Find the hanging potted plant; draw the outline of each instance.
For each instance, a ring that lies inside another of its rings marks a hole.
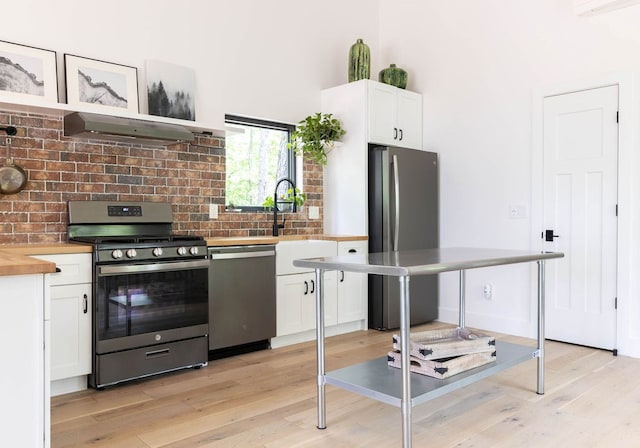
[[[301,121],[292,135],[292,141],[287,146],[294,149],[297,155],[301,155],[315,161],[321,165],[327,165],[327,152],[333,149],[335,142],[339,140],[346,132],[342,127],[340,121],[331,114],[325,114],[318,113],[307,117]]]

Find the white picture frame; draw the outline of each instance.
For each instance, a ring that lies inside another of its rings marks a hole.
[[[48,50],[4,41],[0,41],[0,101],[12,102],[39,101],[50,103],[58,103],[58,90],[56,60],[56,52]]]
[[[137,114],[139,110],[137,68],[68,54],[64,55],[66,83],[67,104],[82,106],[96,111],[111,112],[125,111]]]

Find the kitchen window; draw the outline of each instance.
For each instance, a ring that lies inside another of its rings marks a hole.
[[[226,136],[226,189],[225,206],[229,209],[240,209],[246,211],[263,211],[262,204],[268,196],[273,196],[277,180],[286,177],[295,180],[295,154],[287,145],[295,129],[294,125],[231,115],[225,115],[225,122],[229,130]]]

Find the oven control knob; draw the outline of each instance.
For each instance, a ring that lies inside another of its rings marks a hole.
[[[192,255],[198,255],[199,249],[198,251],[198,247],[192,247],[189,249],[189,253]]]
[[[156,257],[158,257],[162,255],[163,253],[162,248],[157,247],[152,250],[152,255]]]
[[[177,249],[177,253],[182,256],[186,255],[187,251],[188,250],[184,247],[180,247]]]
[[[129,258],[135,258],[137,255],[137,251],[134,249],[128,249],[126,252],[126,256]]]
[[[123,257],[123,253],[122,250],[118,249],[112,251],[111,255],[113,259],[119,259]]]

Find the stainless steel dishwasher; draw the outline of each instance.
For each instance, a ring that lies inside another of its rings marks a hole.
[[[276,295],[275,272],[275,245],[252,245],[245,246],[209,247],[208,254],[210,259],[209,280],[209,341],[210,359],[253,350],[269,347],[270,339],[276,335]]]

